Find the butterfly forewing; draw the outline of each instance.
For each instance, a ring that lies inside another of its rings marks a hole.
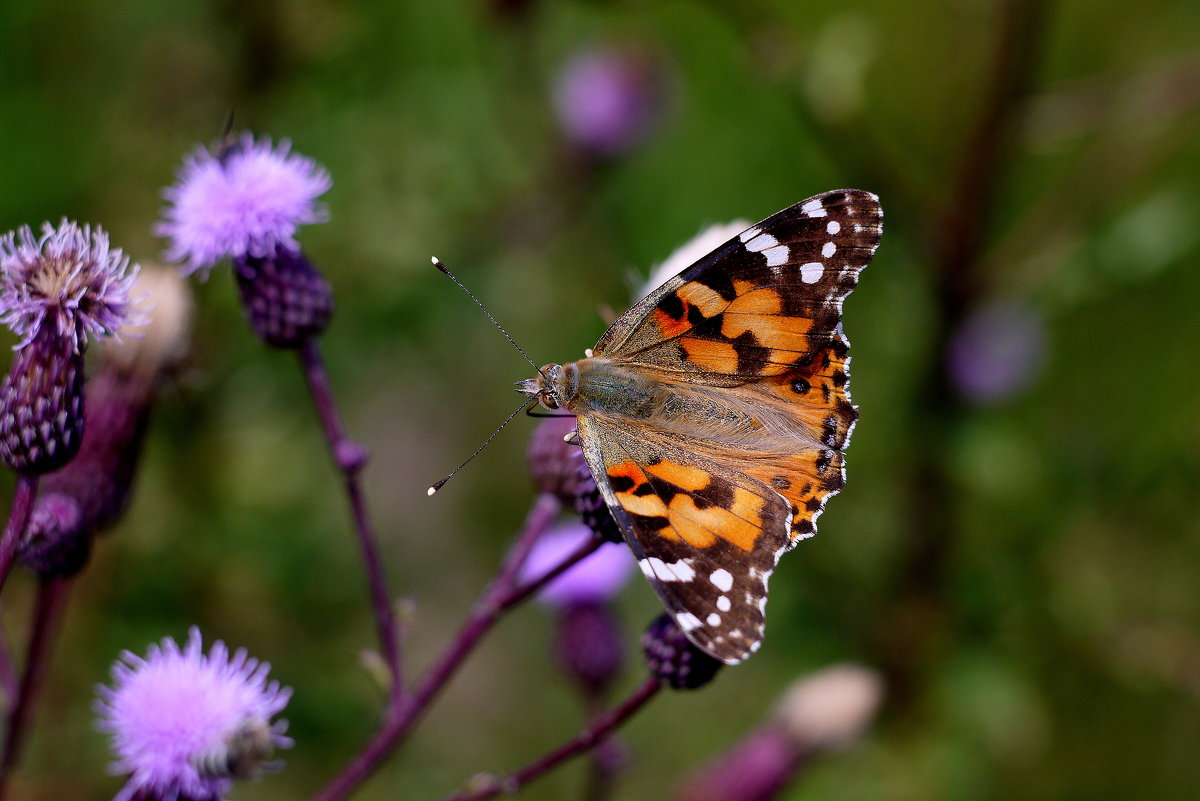
[[[840,329],[842,299],[855,287],[860,272],[870,260],[880,240],[882,215],[877,196],[857,190],[837,190],[800,202],[758,223],[666,283],[623,316],[606,333],[593,351],[599,356],[617,357],[659,369],[683,372],[691,380],[727,385],[763,376],[784,374],[832,343],[846,344]]]

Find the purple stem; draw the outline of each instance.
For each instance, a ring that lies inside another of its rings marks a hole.
[[[618,705],[596,719],[584,730],[558,748],[507,776],[489,779],[472,789],[451,795],[444,801],[483,801],[504,794],[513,794],[525,785],[547,773],[569,759],[586,752],[605,740],[610,734],[650,700],[662,687],[656,678],[647,678],[634,692]]]
[[[62,616],[72,584],[71,579],[51,578],[40,581],[27,650],[27,656],[16,701],[8,717],[3,755],[0,759],[0,798],[4,797],[7,778],[18,761],[29,729],[29,717],[47,670],[55,634]]]
[[[0,542],[0,590],[1,592],[14,564],[21,537],[28,523],[36,497],[40,476],[18,473],[17,483],[8,522]]]
[[[393,701],[403,694],[404,682],[397,621],[376,538],[359,481],[359,474],[368,459],[367,450],[347,436],[340,418],[320,349],[317,343],[310,339],[296,351],[335,463],[344,480],[345,489],[351,509],[371,595],[381,653],[390,673],[391,684],[389,696]]]
[[[435,663],[425,674],[411,693],[395,696],[373,738],[347,767],[313,797],[313,801],[339,801],[347,796],[373,773],[403,740],[477,644],[503,614],[587,554],[582,547],[560,565],[536,580],[517,586],[519,572],[536,541],[557,517],[561,505],[553,495],[544,492],[536,500],[499,573],[480,598],[450,644]]]

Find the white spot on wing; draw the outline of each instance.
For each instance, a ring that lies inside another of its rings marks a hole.
[[[744,231],[739,235],[739,239],[744,243],[745,243],[759,235],[762,231],[756,225]]]
[[[690,631],[701,626],[701,622],[696,616],[689,612],[681,612],[676,617],[676,621],[683,631]]]
[[[827,223],[826,230],[828,234],[833,235],[838,234],[841,229],[841,223],[835,220],[832,220]]]
[[[662,581],[668,582],[672,581],[689,582],[695,577],[695,571],[690,565],[688,560],[682,560],[672,563],[668,563],[656,557],[648,557],[640,562],[642,571],[649,577],[655,577]]]
[[[806,283],[815,283],[819,281],[825,268],[821,262],[808,262],[800,266],[801,279]]]
[[[820,199],[814,199],[808,201],[801,206],[801,212],[807,216],[812,217],[824,217],[828,216],[826,210],[824,209]]]
[[[707,625],[714,627],[719,626],[721,622],[721,618],[720,615],[714,612],[709,614],[706,619]]]
[[[731,601],[726,595],[720,595],[717,600],[716,605],[718,609],[723,612],[728,612],[731,608]]]
[[[724,569],[719,569],[710,574],[710,580],[714,586],[723,592],[727,592],[733,587],[733,578],[730,572]]]
[[[751,251],[758,252],[773,248],[779,244],[778,240],[769,233],[760,233],[752,239],[745,242],[746,249]]]
[[[786,263],[788,259],[790,251],[789,246],[785,245],[780,245],[763,251],[768,266],[778,266]]]
[[[836,251],[836,247],[835,243],[831,242],[827,242],[823,247],[822,251],[822,255],[826,258],[832,257]]]

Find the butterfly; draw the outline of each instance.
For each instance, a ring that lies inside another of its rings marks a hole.
[[[844,452],[859,414],[848,393],[849,344],[841,329],[842,304],[881,242],[882,212],[877,195],[858,190],[835,190],[804,200],[752,226],[666,282],[619,318],[581,361],[543,366],[536,377],[518,383],[518,390],[548,408],[576,414],[576,436],[599,489],[647,578],[688,640],[718,660],[734,665],[759,649],[763,638],[768,581],[781,555],[812,534],[826,501],[844,487]]]

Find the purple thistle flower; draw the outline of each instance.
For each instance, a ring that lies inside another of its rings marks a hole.
[[[129,779],[115,801],[143,798],[218,801],[237,778],[251,778],[270,765],[262,763],[275,748],[289,748],[293,742],[284,735],[286,721],[270,722],[286,705],[292,691],[266,679],[270,665],[248,657],[243,649],[231,655],[221,640],[214,643],[207,655],[203,653],[199,629],[192,627],[183,650],[169,637],[150,647],[145,659],[126,651],[112,667],[113,687],[98,686],[97,728],[113,735],[114,771],[129,774]]]
[[[163,191],[168,204],[164,220],[155,227],[156,233],[168,239],[167,259],[185,263],[185,273],[206,272],[224,258],[266,258],[275,256],[277,248],[299,251],[295,233],[300,225],[323,222],[329,217],[326,208],[315,200],[333,185],[328,172],[313,160],[290,152],[287,139],[274,146],[267,136],[257,141],[248,131],[216,155],[202,146],[187,157],[176,184]]]
[[[602,156],[613,156],[630,150],[644,139],[660,115],[663,96],[662,76],[652,60],[644,56],[612,48],[599,48],[577,54],[564,65],[554,87],[554,104],[560,126],[568,139],[584,149]]]
[[[86,346],[88,335],[103,336],[111,334],[125,322],[131,302],[130,292],[137,270],[120,248],[110,248],[108,235],[101,228],[81,227],[65,218],[57,229],[47,223],[43,224],[42,235],[36,239],[28,225],[0,237],[0,319],[22,338],[17,348],[21,350],[31,343],[49,321],[56,336],[69,339],[76,350]]]
[[[64,220],[57,229],[46,223],[38,240],[27,226],[0,238],[0,319],[22,337],[13,366],[0,384],[0,456],[8,467],[30,476],[59,468],[74,456],[80,445],[84,423],[83,396],[83,352],[90,338],[114,333],[130,317],[130,291],[137,269],[119,249],[110,248],[107,233]]]
[[[538,599],[551,606],[561,608],[580,603],[599,602],[612,598],[624,585],[633,571],[635,561],[625,544],[604,543],[594,552],[565,572],[540,591]],[[565,523],[547,532],[540,537],[522,567],[522,575],[525,580],[533,580],[543,575],[560,563],[595,535],[588,527],[580,523]]]
[[[1031,387],[1038,377],[1045,359],[1046,333],[1043,318],[1030,306],[1012,302],[997,302],[977,310],[966,318],[952,336],[946,354],[947,369],[952,385],[966,400],[983,405],[1000,403],[1018,397]]]

